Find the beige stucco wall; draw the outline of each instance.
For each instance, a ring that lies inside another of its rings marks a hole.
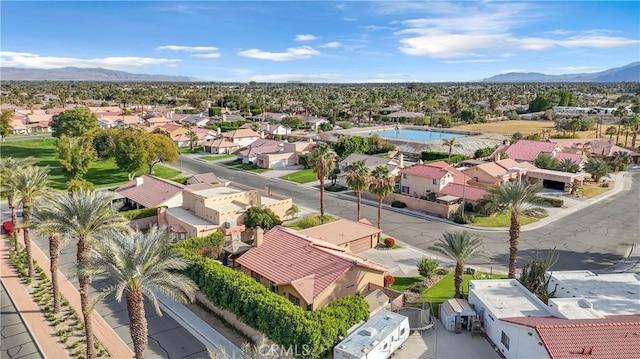
[[[179,224],[187,231],[186,238],[196,237],[201,236],[205,236],[215,232],[221,229],[221,226],[216,227],[208,226],[198,226],[187,223],[178,218],[173,216],[168,212],[166,216],[168,227],[170,227]]]
[[[473,180],[477,182],[483,183],[485,184],[494,185],[498,184],[502,182],[501,180],[497,178],[492,176],[484,171],[476,167],[471,167],[463,172]],[[477,177],[477,181],[476,180]]]
[[[422,177],[417,176],[409,174],[400,174],[401,181],[400,183],[401,187],[409,187],[409,192],[405,194],[413,196],[414,194],[418,196],[425,195],[427,191],[438,192],[449,183],[453,182],[453,176],[449,173],[441,179],[437,180],[436,184],[433,184],[433,179]]]
[[[395,200],[405,203],[409,209],[421,211],[436,215],[442,218],[450,218],[450,216],[458,210],[459,205],[457,204],[448,205],[434,202],[432,202],[415,197],[394,193],[382,199],[384,203],[390,204]],[[363,192],[363,197],[369,199],[378,201],[376,197],[367,192]]]

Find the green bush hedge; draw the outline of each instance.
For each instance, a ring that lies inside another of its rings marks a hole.
[[[286,348],[296,345],[300,348],[305,345],[305,350],[297,354],[304,358],[326,358],[341,336],[346,336],[348,328],[369,317],[369,306],[360,295],[352,296],[338,300],[324,308],[313,311],[306,311],[302,308],[293,304],[284,297],[273,292],[245,274],[222,265],[216,261],[194,253],[188,249],[194,246],[187,240],[174,246],[193,264],[184,273],[197,283],[202,293],[215,305],[233,313],[246,324],[263,333],[276,343]]]
[[[425,162],[444,161],[451,164],[457,163],[470,158],[470,157],[460,154],[452,154],[450,160],[448,152],[441,152],[425,151],[421,153],[421,160]]]
[[[565,202],[561,199],[551,198],[547,197],[543,197],[543,203],[546,205],[554,207],[563,207],[564,203]]]
[[[396,200],[394,200],[391,204],[392,207],[399,208],[406,208],[407,206],[404,202]]]
[[[124,217],[130,220],[152,217],[157,215],[158,208],[156,207],[152,207],[154,208],[149,208],[139,209],[122,212],[121,213]]]

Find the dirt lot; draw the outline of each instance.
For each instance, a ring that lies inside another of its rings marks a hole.
[[[536,133],[540,133],[544,130],[550,130],[552,135],[558,133],[562,133],[555,130],[554,122],[550,121],[537,121],[515,120],[513,121],[505,121],[457,126],[453,129],[459,130],[474,131],[503,134],[504,135],[511,135],[516,132],[521,132],[524,136]],[[580,138],[595,138],[595,130],[590,131],[585,131],[577,132]]]
[[[238,347],[241,347],[243,344],[251,341],[251,339],[245,336],[237,330],[202,306],[196,303],[185,304],[186,307],[226,338]]]

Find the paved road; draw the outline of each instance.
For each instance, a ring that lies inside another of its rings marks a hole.
[[[553,269],[560,270],[596,270],[611,266],[624,256],[632,242],[637,241],[640,230],[640,168],[636,167],[630,174],[631,185],[628,189],[601,201],[592,206],[576,212],[536,230],[523,232],[520,241],[520,263],[535,257],[545,257],[549,249],[555,247],[560,257]],[[196,174],[212,171],[221,178],[258,188],[270,187],[273,192],[291,196],[298,205],[313,208],[319,208],[319,193],[314,187],[293,185],[289,182],[227,167],[220,163],[203,161],[189,156],[182,156],[181,167]],[[437,221],[427,220],[388,210],[383,210],[382,226],[384,233],[425,251],[446,231],[459,230],[458,226]],[[491,255],[491,263],[472,263],[503,267],[507,265],[508,253],[508,233],[491,231],[473,230],[485,240],[485,246]],[[338,199],[336,194],[326,193],[325,211],[344,218],[355,219],[356,206],[354,202]],[[363,216],[375,222],[377,215],[377,207],[364,205],[362,209]]]
[[[2,324],[1,328],[0,349],[0,358],[5,358],[14,359],[18,358],[29,359],[42,359],[43,357],[34,342],[33,338],[18,313],[13,303],[7,294],[3,283],[0,287],[1,319]]]

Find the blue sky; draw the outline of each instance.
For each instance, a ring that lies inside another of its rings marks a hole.
[[[414,81],[427,82],[468,81],[478,80],[500,73],[518,71],[554,74],[599,71],[640,60],[640,1],[499,2],[495,1],[434,2],[356,1],[269,1],[125,2],[115,1],[33,2],[1,0],[0,57],[2,66],[52,68],[69,66],[109,68],[131,72],[188,76],[207,81],[400,82]]]

